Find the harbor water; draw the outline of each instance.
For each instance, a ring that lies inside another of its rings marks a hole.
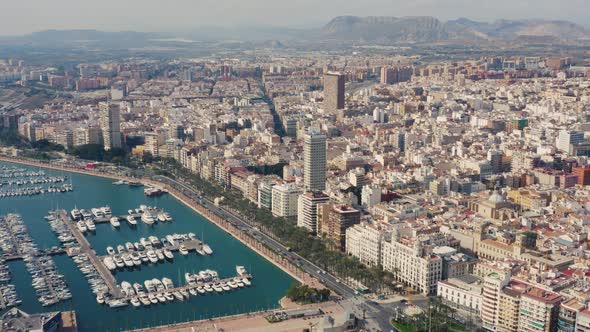
[[[186,257],[175,251],[173,260],[114,271],[114,275],[118,283],[123,281],[143,283],[146,279],[169,277],[177,285],[185,285],[184,273],[210,269],[218,271],[221,279],[236,276],[236,265],[243,265],[253,277],[251,286],[220,294],[199,295],[184,301],[176,301],[137,308],[130,306],[114,309],[98,303],[82,273],[67,255],[53,256],[59,272],[63,274],[73,295],[71,300],[47,307],[41,306],[31,285],[31,278],[22,261],[11,261],[9,265],[19,298],[24,302],[18,308],[30,313],[45,311],[76,310],[79,331],[118,331],[201,319],[205,319],[278,307],[278,302],[288,288],[296,280],[201,216],[169,195],[147,198],[142,187],[116,186],[112,184],[114,180],[73,173],[44,169],[48,176],[67,176],[74,188],[73,192],[55,193],[43,195],[0,198],[0,214],[17,213],[21,215],[32,238],[40,249],[61,245],[44,217],[52,209],[65,209],[69,212],[75,208],[89,210],[94,207],[110,206],[114,215],[126,215],[129,209],[134,209],[142,205],[155,206],[168,212],[173,218],[172,222],[147,225],[139,220],[133,228],[123,219],[119,228],[114,228],[108,223],[97,224],[96,233],[87,233],[87,238],[98,255],[105,255],[107,246],[115,247],[126,242],[138,242],[140,238],[153,235],[162,238],[169,234],[193,233],[211,247],[214,252],[212,256],[201,256],[192,250]],[[6,163],[0,163],[33,170],[40,168]]]

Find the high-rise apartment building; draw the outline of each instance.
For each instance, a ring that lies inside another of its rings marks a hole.
[[[345,76],[340,73],[329,72],[324,75],[324,110],[331,112],[335,112],[338,110],[344,109],[345,105]]]
[[[324,204],[329,202],[329,197],[321,192],[307,192],[300,195],[298,199],[297,226],[302,227],[306,229],[311,233],[317,234],[319,230],[318,229],[318,205]]]
[[[325,190],[326,178],[326,161],[327,157],[326,146],[326,135],[325,135],[314,129],[310,129],[304,138],[304,188],[306,192],[321,192]]]
[[[120,111],[118,105],[106,102],[101,102],[99,105],[101,128],[103,133],[103,137],[104,145],[105,150],[109,150],[115,148],[122,148],[120,126]]]
[[[559,150],[564,152],[571,153],[571,146],[576,145],[584,141],[584,133],[579,131],[573,131],[561,130],[557,139],[556,146]]]

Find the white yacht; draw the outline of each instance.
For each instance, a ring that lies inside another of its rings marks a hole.
[[[164,255],[167,259],[172,260],[174,257],[173,253],[168,249],[164,249],[163,251]]]
[[[128,215],[126,218],[127,222],[131,225],[137,225],[137,221],[136,221],[134,216],[132,215]]]
[[[104,206],[106,207],[102,207],[101,210],[104,216],[106,217],[110,217],[112,214],[111,208],[108,206]]]
[[[165,217],[164,213],[158,213],[157,218],[157,220],[161,222],[165,222],[167,221]]]
[[[164,295],[167,301],[172,301],[174,300],[174,296],[171,293],[167,292],[165,293],[164,294]]]
[[[71,216],[73,220],[77,220],[82,218],[82,214],[80,212],[77,208],[74,208],[71,212]]]
[[[135,266],[140,266],[142,263],[141,257],[137,252],[133,252],[132,254],[131,252],[131,258]]]
[[[155,292],[156,290],[156,289],[152,281],[153,280],[148,280],[144,281],[144,283],[145,287],[147,291],[148,292]]]
[[[106,248],[107,254],[110,255],[114,255],[116,253],[113,247],[110,246]]]
[[[147,251],[147,256],[150,262],[152,263],[156,263],[158,262],[158,258],[156,253],[152,250],[148,250],[150,251]]]
[[[114,257],[113,255],[113,259],[117,268],[121,268],[125,267],[125,264],[123,260],[120,256],[115,255]]]
[[[102,304],[106,303],[105,302],[105,298],[103,294],[98,294],[96,297],[96,299],[97,303]]]
[[[162,250],[157,249],[159,250],[155,250],[155,252],[159,261],[161,261],[165,260],[165,257],[162,251]]]
[[[141,217],[141,220],[146,224],[150,225],[154,224],[155,221],[153,216],[152,214],[148,212],[144,212]]]
[[[133,261],[130,256],[131,255],[125,254],[121,256],[123,257],[122,258],[126,267],[133,267],[134,265]]]
[[[196,284],[196,280],[193,274],[186,272],[185,275],[185,280],[188,285],[194,285]]]
[[[206,291],[203,287],[199,287],[196,289],[199,294],[205,294],[206,292]]]
[[[237,274],[241,276],[247,273],[247,272],[244,266],[236,266],[236,270]]]
[[[211,255],[213,254],[213,250],[208,246],[210,245],[204,244],[202,246],[202,250],[204,251],[206,255]]]
[[[230,291],[231,289],[228,285],[224,283],[224,284],[221,285],[221,286],[223,290],[224,291]]]
[[[130,301],[131,303],[134,307],[138,307],[141,306],[141,303],[137,297],[132,297]]]
[[[89,220],[85,220],[85,223],[88,230],[93,232],[96,231],[96,227],[93,221],[91,220],[93,219],[87,219]]]
[[[243,278],[241,281],[247,286],[250,286],[251,284],[251,283],[247,278]]]
[[[166,300],[165,296],[161,293],[157,294],[156,295],[157,300],[161,303],[165,303],[166,301]]]
[[[126,242],[125,245],[126,250],[130,252],[131,251],[135,250],[135,249],[134,245],[130,242]]]
[[[116,269],[117,268],[115,263],[112,257],[108,256],[103,259],[103,261],[104,265],[111,271]]]
[[[189,291],[190,294],[194,296],[197,296],[198,294],[196,289],[194,288],[190,288]]]
[[[158,302],[158,300],[154,294],[148,294],[148,297],[151,303],[153,304],[157,304]]]
[[[173,220],[173,219],[169,213],[168,212],[164,212],[163,214],[165,219],[165,221],[169,222]]]
[[[77,227],[80,232],[85,233],[87,230],[86,224],[82,221],[78,221],[77,223]]]
[[[144,294],[145,292],[143,286],[139,283],[135,283],[134,282],[133,287],[138,295],[140,294]]]
[[[122,253],[125,252],[125,247],[122,245],[117,245],[117,251],[118,253]]]
[[[169,289],[173,289],[174,287],[173,283],[171,279],[164,277],[166,278],[162,278],[162,282],[165,288],[169,290]]]
[[[140,302],[145,306],[149,306],[151,303],[147,295],[143,294],[144,295],[140,295],[139,298]]]
[[[111,218],[110,219],[110,223],[113,227],[117,228],[120,227],[121,224],[120,223],[118,217],[113,217]]]
[[[187,255],[188,253],[188,251],[184,245],[185,244],[181,244],[179,248],[179,252],[183,255]]]
[[[232,289],[237,289],[238,287],[237,283],[234,281],[230,281],[226,284]]]
[[[148,258],[146,253],[142,251],[142,252],[139,253],[142,263],[145,263],[149,262],[149,258]]]
[[[86,210],[81,208],[80,213],[84,219],[87,219],[92,218],[92,214]]]
[[[93,215],[97,218],[101,218],[104,217],[104,214],[102,210],[98,208],[92,208],[91,211]]]

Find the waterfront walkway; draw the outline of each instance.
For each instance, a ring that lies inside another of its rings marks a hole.
[[[58,216],[68,227],[78,243],[80,247],[79,254],[86,254],[89,258],[90,261],[101,276],[109,288],[110,293],[116,298],[120,298],[124,295],[117,286],[116,280],[105,265],[102,262],[86,238],[79,230],[75,224],[70,221],[67,211],[63,210],[58,210]]]

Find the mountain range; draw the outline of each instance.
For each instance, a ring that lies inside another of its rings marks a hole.
[[[490,23],[475,21],[465,18],[443,22],[433,17],[425,16],[400,17],[380,16],[361,17],[353,16],[341,16],[333,19],[321,29],[320,34],[322,38],[349,40],[364,40],[400,42],[435,42],[458,41],[475,42],[492,41],[526,41],[549,42],[565,42],[581,40],[590,38],[590,31],[583,27],[572,22],[556,20],[498,20]]]

